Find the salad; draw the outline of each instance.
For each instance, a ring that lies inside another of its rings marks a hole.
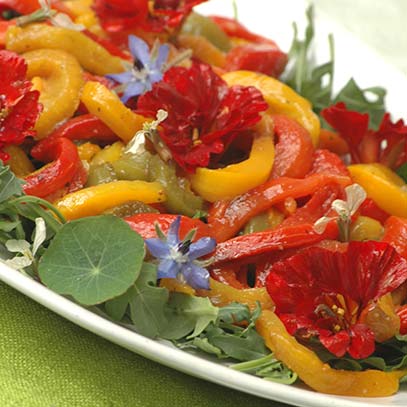
[[[3,262],[65,296],[145,336],[165,339],[182,349],[204,352],[229,363],[231,368],[289,385],[301,381],[318,392],[359,397],[383,397],[396,393],[407,372],[407,126],[384,109],[384,88],[361,89],[352,78],[337,94],[332,91],[334,59],[333,37],[328,40],[332,59],[319,67],[312,62],[313,8],[307,9],[308,25],[303,40],[296,29],[290,52],[284,53],[274,41],[251,32],[236,19],[199,15],[192,8],[205,0],[94,0],[0,0],[0,256]]]

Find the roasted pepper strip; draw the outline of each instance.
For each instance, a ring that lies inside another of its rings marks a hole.
[[[372,164],[356,164],[348,167],[354,182],[359,184],[365,189],[368,196],[375,201],[378,206],[389,214],[401,217],[407,218],[407,185],[399,176],[387,167],[381,164],[376,163]]]
[[[261,184],[267,180],[271,172],[274,158],[273,122],[269,116],[265,115],[261,121],[256,127],[256,135],[252,147],[249,158],[246,160],[237,164],[233,164],[221,169],[198,168],[195,173],[190,177],[192,188],[201,196],[210,202],[213,202],[224,199],[231,199]]]
[[[117,96],[101,83],[93,81],[89,81],[84,86],[81,99],[88,110],[103,121],[110,129],[126,143],[130,141],[137,132],[142,129],[144,123],[148,120],[144,117],[135,113],[126,107]]]
[[[67,195],[54,203],[67,220],[70,220],[100,214],[106,210],[130,201],[140,201],[146,203],[164,202],[165,198],[165,194],[161,185],[155,182],[133,181],[116,181],[86,188]]]
[[[317,146],[319,141],[320,123],[317,115],[313,112],[310,102],[299,95],[293,90],[282,82],[263,74],[243,70],[226,73],[222,77],[230,86],[235,85],[250,86],[254,86],[260,90],[269,106],[269,113],[282,114],[288,116],[296,121],[306,129],[310,133],[314,146]]]
[[[211,278],[210,281],[210,290],[197,290],[197,295],[210,298],[211,302],[215,305],[219,307],[225,306],[233,302],[237,302],[248,305],[252,310],[257,307],[257,302],[260,302],[262,310],[271,309],[274,305],[265,288],[260,288],[238,289],[217,281]]]
[[[12,27],[8,29],[6,36],[6,48],[17,53],[21,53],[38,49],[54,49],[63,50],[75,56],[83,68],[92,73],[102,76],[111,73],[118,73],[123,71],[122,59],[111,55],[105,48],[94,41],[81,32],[65,28],[51,26],[44,24],[32,24],[25,27]]]
[[[91,114],[86,114],[72,118],[55,129],[47,138],[54,137],[56,138],[63,137],[73,140],[84,140],[93,139],[109,143],[117,140],[117,137],[111,129],[107,126],[97,117]]]
[[[29,195],[34,195],[42,198],[47,196],[66,186],[74,177],[81,165],[76,146],[69,140],[64,138],[52,139],[45,145],[32,154],[35,159],[44,162],[48,162],[52,161],[52,163],[46,165],[40,169],[32,173],[25,178],[25,183],[23,187],[24,192]]]
[[[309,132],[306,130],[294,120],[284,115],[273,115],[275,133],[277,137],[276,152],[273,169],[271,175],[272,178],[277,178],[283,176],[298,178],[304,177],[310,170],[312,166],[312,158],[314,150],[311,138]]]
[[[298,198],[310,195],[323,186],[332,183],[338,183],[345,186],[349,184],[351,180],[347,177],[324,174],[315,174],[303,179],[298,179],[283,177],[271,180],[237,197],[231,201],[220,201],[215,203],[210,210],[208,219],[210,227],[213,228],[217,241],[221,242],[232,237],[253,217],[269,209],[274,205],[288,198]]]
[[[234,238],[218,244],[213,257],[213,268],[225,263],[234,262],[241,262],[249,263],[255,260],[257,256],[283,250],[302,247],[315,244],[325,239],[333,239],[337,237],[337,229],[335,225],[328,225],[324,232],[320,234],[315,232],[312,224],[303,224],[301,225],[283,227],[273,230],[258,232],[247,235],[238,236]]]
[[[168,232],[170,225],[174,222],[178,215],[153,213],[144,213],[142,214],[137,214],[124,219],[130,226],[134,230],[140,234],[144,239],[153,238],[157,238],[155,226],[157,224],[165,235]],[[196,232],[194,239],[198,239],[204,237],[211,237],[211,231],[206,224],[198,219],[189,218],[185,216],[181,216],[180,227],[180,237],[182,240],[189,231],[195,228]]]
[[[382,241],[386,242],[392,245],[401,256],[407,259],[407,218],[403,218],[394,216],[390,216],[385,223],[385,232]]]
[[[60,50],[46,50],[40,49],[34,51],[28,52],[23,55],[28,65],[28,69],[27,74],[28,78],[39,77],[41,78],[40,102],[43,106],[43,110],[36,124],[37,138],[42,139],[50,134],[57,124],[71,117],[77,109],[79,102],[80,91],[83,84],[82,70],[78,62],[72,55]]]
[[[256,330],[264,337],[266,344],[273,352],[276,358],[284,363],[291,369],[308,385],[315,390],[323,393],[334,394],[345,396],[368,397],[382,397],[389,396],[397,392],[399,385],[399,379],[404,376],[407,372],[405,371],[384,372],[375,370],[370,370],[359,372],[336,370],[321,361],[314,352],[297,342],[295,338],[288,334],[283,324],[273,312],[268,310],[264,310],[256,322]]]

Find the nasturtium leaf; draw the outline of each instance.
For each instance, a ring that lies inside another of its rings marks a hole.
[[[187,294],[175,292],[171,294],[166,310],[168,322],[166,329],[161,332],[161,336],[166,339],[170,339],[174,340],[179,339],[189,334],[188,339],[195,337],[203,332],[203,331],[211,322],[215,322],[218,316],[219,308],[214,306],[208,298],[192,296]]]
[[[229,323],[245,321],[249,321],[251,318],[251,314],[250,310],[248,306],[244,304],[236,302],[232,302],[225,306],[220,308],[219,311],[218,319],[225,322]]]
[[[145,254],[144,243],[143,239],[136,233],[121,219],[111,215],[82,218],[65,224],[55,236],[40,262],[39,267],[39,275],[42,282],[51,289],[61,294],[70,295],[81,304],[92,305],[101,303],[125,293],[136,280],[140,272]]]
[[[121,321],[124,317],[128,308],[131,296],[131,292],[132,288],[131,288],[120,296],[107,301],[104,305],[105,310],[108,315],[113,319],[117,321]]]
[[[145,263],[142,268],[140,275],[133,287],[129,290],[130,298],[130,317],[137,332],[145,336],[153,338],[161,335],[161,331],[167,326],[168,322],[165,314],[165,310],[169,295],[168,289],[161,287],[157,287],[157,267],[151,264]]]

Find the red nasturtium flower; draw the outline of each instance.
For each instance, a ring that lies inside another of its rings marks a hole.
[[[157,0],[153,1],[143,0],[96,0],[94,6],[95,11],[101,22],[104,29],[109,32],[115,32],[137,28],[149,31],[160,32],[164,30],[177,27],[190,12],[194,6],[207,0]]]
[[[388,243],[368,241],[369,242],[351,242],[341,250],[335,251],[320,247],[314,247],[274,264],[266,280],[266,287],[276,306],[276,312],[284,323],[289,333],[303,338],[318,337],[323,346],[339,358],[347,353],[355,358],[365,358],[372,354],[375,348],[374,332],[363,321],[363,315],[379,298],[395,289],[407,279],[407,261],[403,258]]]
[[[407,127],[401,119],[394,123],[391,121],[389,113],[385,114],[377,131],[369,129],[369,115],[353,111],[347,109],[345,103],[340,102],[321,111],[321,114],[324,118],[340,135],[348,144],[353,163],[363,163],[380,162],[395,169],[407,161]]]
[[[7,145],[14,144],[21,144],[26,137],[35,135],[33,128],[41,110],[41,105],[38,103],[39,91],[31,91],[32,83],[26,79],[27,66],[23,58],[12,52],[4,50],[0,50],[0,76],[1,80],[0,91],[0,159],[4,160],[8,160],[8,154],[1,150]]]
[[[174,67],[168,70],[165,74],[163,80],[153,85],[153,89],[140,97],[138,101],[138,110],[147,116],[154,117],[160,108],[168,112],[168,118],[159,125],[162,129],[160,136],[170,150],[175,161],[187,171],[192,172],[198,167],[208,167],[212,154],[221,154],[224,150],[238,134],[250,128],[261,119],[260,113],[266,110],[268,106],[259,90],[254,87],[233,86],[229,88],[224,80],[216,74],[208,64],[194,62],[190,68]]]

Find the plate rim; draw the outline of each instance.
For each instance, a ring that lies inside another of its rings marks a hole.
[[[300,407],[388,407],[394,396],[382,398],[370,398],[344,397],[319,393],[312,390],[268,381],[233,369],[182,350],[169,346],[162,340],[156,340],[145,337],[131,330],[111,321],[56,293],[40,283],[0,262],[0,280],[53,312],[75,324],[107,340],[153,361],[195,377],[258,397],[276,401]],[[370,403],[373,399],[376,403]],[[383,400],[383,404],[377,402]]]

